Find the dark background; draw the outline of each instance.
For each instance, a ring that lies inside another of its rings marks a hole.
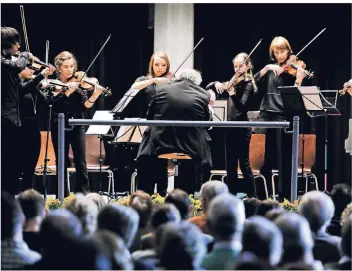
[[[341,89],[343,84],[351,78],[351,5],[347,4],[195,4],[195,44],[202,37],[206,38],[194,53],[195,68],[202,72],[203,79],[202,87],[214,80],[225,81],[230,79],[233,74],[232,58],[239,52],[249,52],[259,40],[264,39],[252,56],[255,73],[270,62],[268,49],[271,41],[275,36],[283,36],[288,39],[295,54],[324,28],[328,29],[310,45],[299,57],[307,64],[307,69],[315,72],[312,84],[324,89]],[[98,78],[101,84],[112,89],[113,97],[105,98],[101,97],[94,108],[87,113],[87,117],[92,117],[95,109],[111,109],[129,88],[136,78],[147,73],[149,59],[153,51],[153,4],[24,4],[30,51],[40,59],[45,60],[45,41],[50,40],[49,60],[53,64],[53,58],[61,51],[68,50],[77,57],[80,70],[85,70],[110,33],[110,40],[88,74]],[[328,188],[339,182],[351,182],[351,160],[349,155],[344,154],[344,139],[342,135],[347,131],[343,124],[343,117],[329,117]],[[308,131],[314,127],[317,135],[317,148],[316,169],[321,189],[323,188],[324,160],[324,134],[325,122],[323,117],[308,126]],[[23,33],[22,28],[19,4],[1,4],[1,26],[11,26]],[[224,168],[223,164],[221,151],[214,153],[215,167]],[[45,111],[41,111],[41,128],[45,128]],[[26,49],[22,38],[22,50]],[[217,147],[222,142],[213,142]],[[172,63],[175,68],[180,63]],[[185,56],[190,52],[184,52]]]

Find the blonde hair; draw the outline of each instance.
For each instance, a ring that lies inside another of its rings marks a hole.
[[[73,59],[74,67],[74,72],[76,72],[78,68],[77,60],[76,59],[73,54],[67,51],[64,51],[62,52],[56,56],[54,60],[54,63],[57,69],[59,67],[63,64],[64,61],[71,59]]]
[[[279,36],[273,39],[270,46],[269,51],[270,58],[275,61],[276,61],[276,59],[273,51],[274,49],[287,50],[289,51],[288,55],[291,55],[293,52],[289,43],[287,39],[283,37]]]
[[[244,52],[242,52],[238,54],[233,58],[233,63],[234,63],[236,59],[241,58],[243,58],[243,62],[248,56],[248,54]],[[245,64],[248,68],[248,70],[252,70],[253,68],[252,62],[250,58],[248,58]]]
[[[167,65],[166,72],[161,76],[163,76],[169,72],[170,68],[170,64],[169,59],[166,53],[161,51],[156,51],[158,52],[154,52],[154,53],[151,57],[149,64],[148,73],[148,78],[150,79],[155,77],[155,74],[153,70],[153,66],[155,58],[155,57],[159,57],[165,60],[165,61]]]

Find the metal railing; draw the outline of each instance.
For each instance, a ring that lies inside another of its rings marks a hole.
[[[248,121],[170,121],[162,120],[164,121],[148,120],[108,120],[74,119],[69,119],[69,125],[82,125],[86,126],[91,125],[127,126],[133,125],[140,126],[168,126],[191,127],[245,127],[282,128],[286,128],[290,127],[290,122],[285,121],[281,122]],[[64,197],[64,167],[65,163],[64,159],[65,147],[65,118],[63,113],[60,113],[58,117],[59,134],[58,151],[58,196],[61,201]],[[298,154],[299,119],[296,115],[293,120],[293,133],[292,156],[291,187],[291,201],[297,199]]]

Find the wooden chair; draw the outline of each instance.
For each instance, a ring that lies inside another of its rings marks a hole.
[[[312,134],[304,134],[305,141],[304,146],[304,157],[303,176],[306,180],[305,189],[306,194],[308,191],[308,179],[310,176],[314,178],[316,188],[317,192],[319,190],[318,183],[316,175],[312,172],[312,168],[315,163],[316,153],[316,135]],[[302,176],[302,166],[301,168],[303,153],[303,135],[301,134],[299,135],[298,166],[298,177]],[[272,171],[272,180],[273,194],[273,198],[276,199],[275,186],[274,176],[279,176],[277,168]]]
[[[252,134],[249,150],[249,156],[251,168],[255,179],[260,178],[262,179],[264,183],[264,187],[267,199],[269,197],[266,179],[265,178],[260,172],[261,169],[264,163],[265,149],[265,135],[263,134]],[[226,170],[211,170],[211,174],[209,180],[211,180],[213,176],[218,175],[222,176],[220,181],[224,182],[224,178],[228,175],[227,174]],[[239,178],[243,178],[243,175],[240,169],[238,163],[237,168]]]

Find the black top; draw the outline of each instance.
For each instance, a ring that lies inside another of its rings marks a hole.
[[[37,253],[41,253],[41,250],[42,244],[39,232],[29,232],[23,231],[23,239],[27,244],[30,249],[39,252]]]
[[[264,95],[260,107],[260,111],[265,111],[277,113],[284,113],[284,107],[282,98],[279,91],[278,87],[283,86],[293,86],[296,79],[297,78],[287,73],[283,73],[279,76],[275,76],[274,72],[272,70],[268,70],[266,74],[260,79],[260,71],[256,73],[254,77],[255,81],[259,88],[260,92],[264,91]]]
[[[5,118],[11,122],[14,125],[18,127],[21,126],[20,116],[19,99],[19,78],[18,74],[29,64],[28,57],[28,53],[21,53],[20,57],[16,61],[12,61],[10,55],[6,56],[2,55],[1,58],[1,116]]]
[[[84,111],[88,109],[83,105],[88,98],[86,94],[79,94],[82,90],[79,88],[68,97],[65,95],[64,91],[61,92],[55,96],[54,96],[50,90],[50,86],[48,86],[49,92],[47,103],[52,104],[53,120],[55,122],[57,122],[59,113],[64,113],[65,117],[66,125],[69,118],[77,118],[81,119],[84,118]]]
[[[154,83],[140,90],[138,94],[139,98],[138,99],[139,111],[139,116],[142,118],[146,118],[147,110],[148,110],[148,106],[151,101],[153,96],[154,96],[156,88],[156,83]],[[135,82],[139,82],[151,79],[146,76],[141,76],[136,79]]]
[[[26,80],[21,82],[20,85],[20,101],[21,121],[28,120],[36,120],[37,113],[36,112],[37,98],[38,90],[36,87],[44,77],[40,72],[34,79]]]
[[[248,120],[247,113],[249,108],[248,107],[252,96],[254,92],[253,84],[249,81],[242,81],[235,86],[235,95],[229,95],[227,91],[226,91],[218,97],[222,97],[227,94],[228,98],[227,101],[227,120],[232,121],[241,120],[246,121]],[[206,89],[212,89],[216,94],[215,84],[218,82],[216,81],[208,84]]]

